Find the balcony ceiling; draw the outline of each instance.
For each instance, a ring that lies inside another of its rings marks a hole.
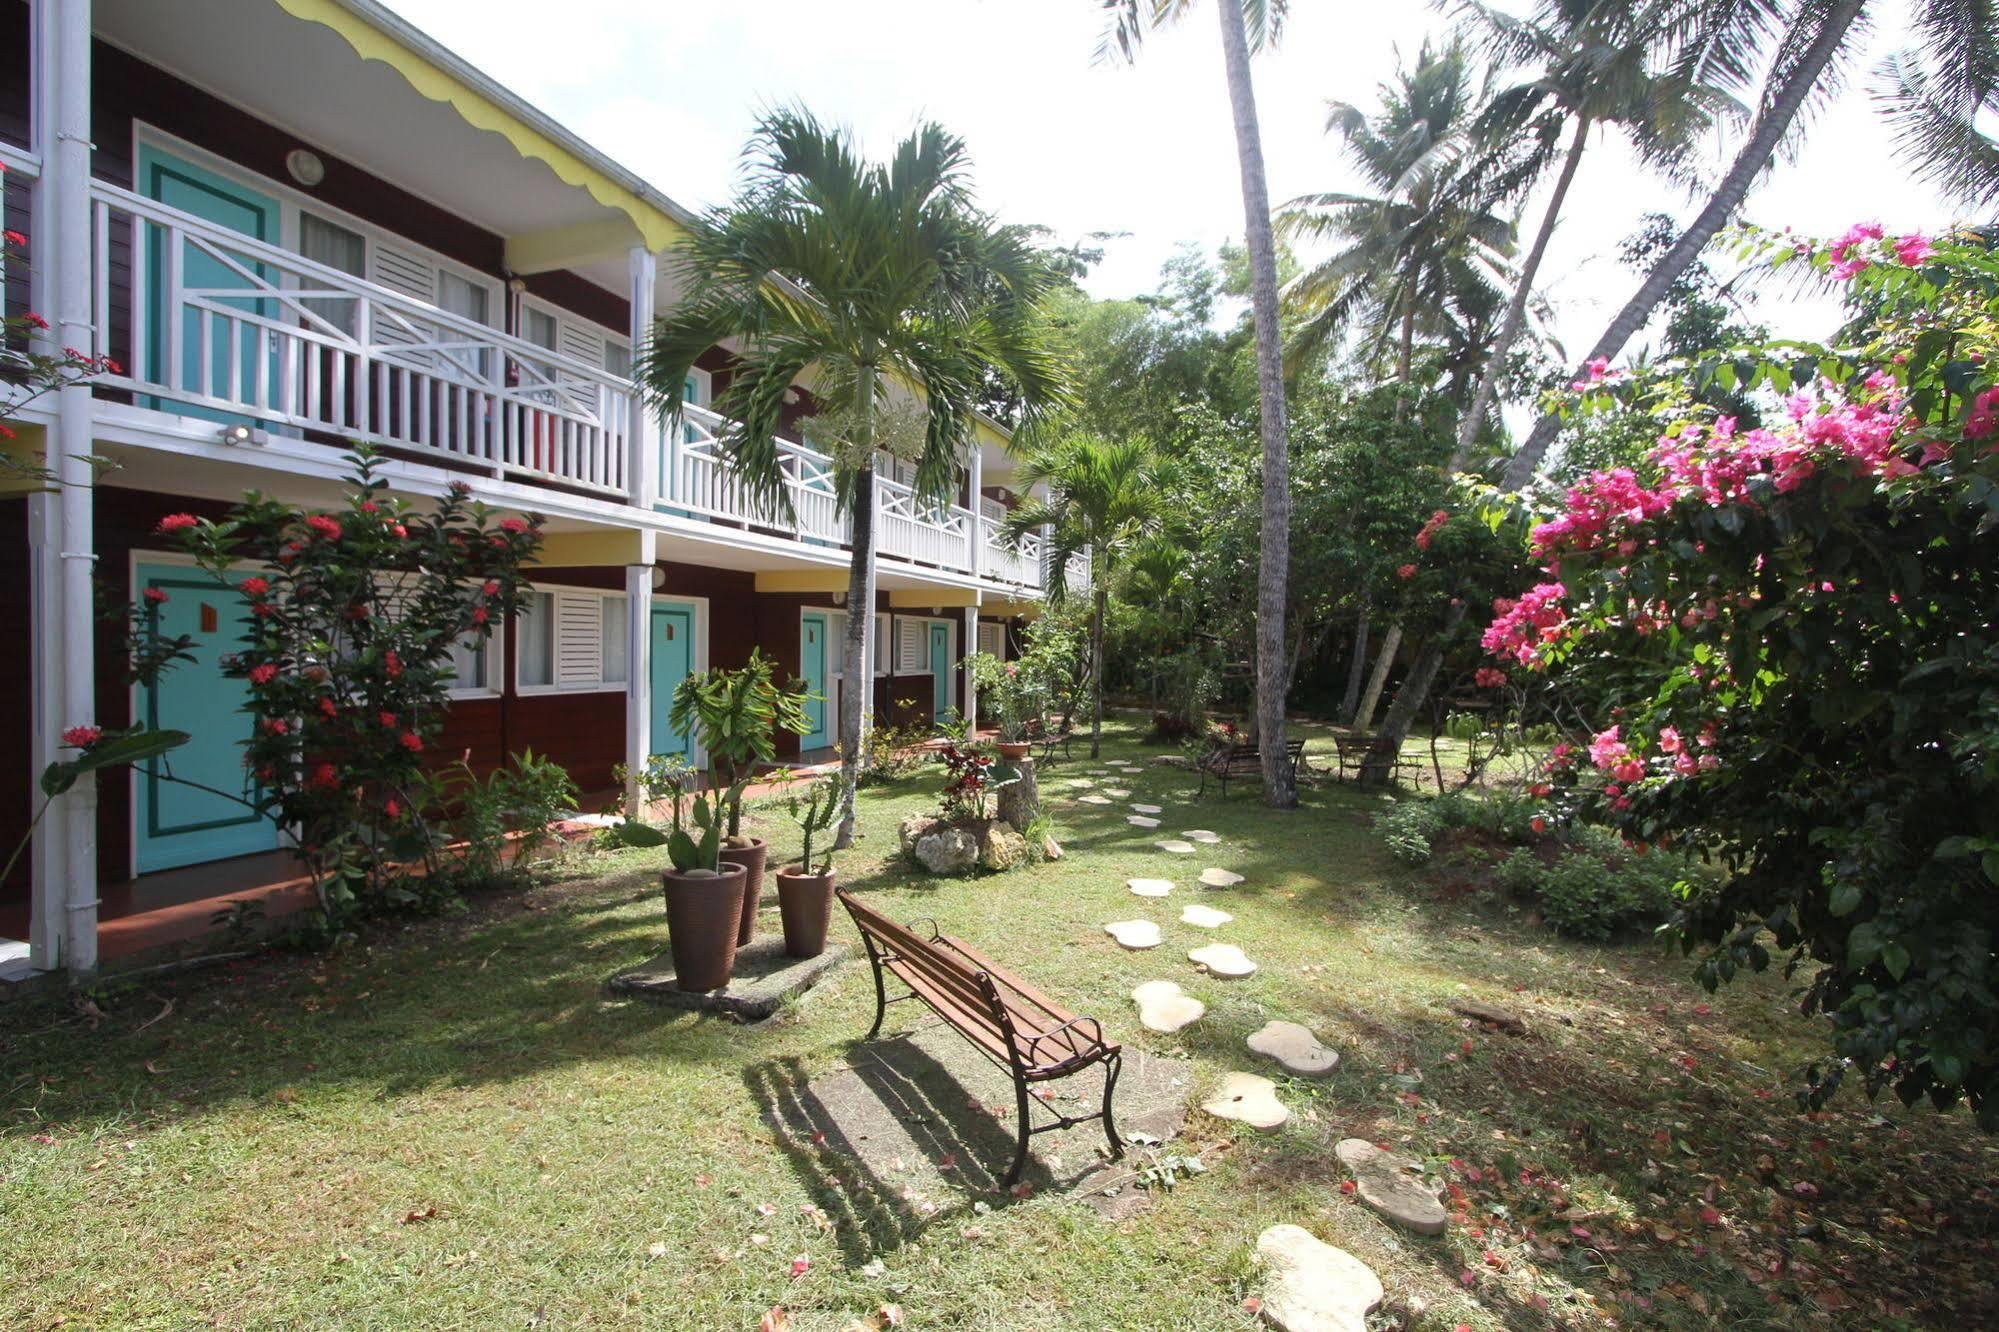
[[[276,4],[223,0],[97,0],[93,7],[97,36],[299,137],[302,144],[342,158],[504,237],[618,222],[626,215],[562,180],[545,163],[525,156],[505,136],[472,125],[451,106],[420,94],[399,71],[378,60],[365,60],[332,28],[292,17]],[[573,265],[610,290],[622,292],[626,283],[623,247],[609,248],[601,260]]]

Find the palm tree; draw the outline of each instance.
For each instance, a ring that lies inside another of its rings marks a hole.
[[[1681,170],[1691,147],[1712,128],[1719,114],[1735,104],[1723,88],[1687,79],[1701,72],[1658,69],[1665,8],[1661,3],[1633,4],[1628,0],[1542,0],[1531,15],[1520,17],[1479,0],[1461,0],[1459,10],[1480,31],[1479,43],[1495,65],[1524,69],[1526,77],[1495,92],[1473,132],[1489,149],[1482,157],[1524,187],[1539,179],[1559,156],[1559,169],[1526,257],[1521,261],[1502,323],[1489,351],[1470,406],[1461,419],[1452,470],[1464,467],[1497,395],[1506,359],[1524,324],[1529,298],[1569,191],[1593,134],[1605,128],[1621,128],[1642,160],[1672,170]],[[1567,149],[1557,147],[1566,128]]]
[[[1664,30],[1676,77],[1731,90],[1749,87],[1759,70],[1767,69],[1751,130],[1700,212],[1656,263],[1579,364],[1617,355],[1741,203],[1779,149],[1802,132],[1801,111],[1829,95],[1854,40],[1863,30],[1868,0],[1671,0]],[[1985,105],[1999,89],[1999,15],[1991,4],[1950,0],[1908,0],[1909,19],[1923,64],[1943,81],[1933,86],[1942,105],[1960,110]],[[1502,484],[1518,488],[1530,479],[1560,428],[1559,418],[1544,414],[1506,469]],[[1905,137],[1921,154],[1949,146],[1919,132],[1911,139],[1904,121]],[[1919,155],[1919,165],[1935,171],[1936,159]]]
[[[1999,202],[1999,141],[1977,126],[1979,113],[1999,110],[1989,86],[1982,96],[1962,79],[1960,67],[1951,64],[1932,72],[1917,51],[1903,50],[1887,56],[1876,69],[1874,92],[1878,107],[1896,133],[1897,143],[1920,172],[1957,203],[1980,210]],[[1999,31],[1986,40],[1999,44]],[[1999,11],[1989,11],[1999,23]]]
[[[734,203],[696,219],[678,259],[686,296],[655,328],[640,358],[638,376],[650,401],[665,415],[680,410],[686,374],[698,356],[727,338],[737,341],[739,359],[715,407],[730,419],[717,442],[755,503],[780,522],[795,522],[778,440],[781,412],[792,384],[807,374],[829,420],[842,501],[851,517],[852,534],[840,731],[845,788],[837,847],[852,844],[855,782],[863,756],[865,702],[870,695],[875,591],[874,470],[893,383],[921,397],[914,488],[923,500],[942,503],[955,488],[957,461],[969,443],[977,398],[992,372],[1013,383],[1028,419],[1064,396],[1058,364],[1044,342],[1036,307],[1057,279],[1021,228],[998,226],[973,204],[965,143],[933,123],[918,127],[884,164],[860,159],[846,131],[826,127],[804,110],[781,109],[764,116],[749,144],[746,182]]]
[[[1278,223],[1289,235],[1314,240],[1338,240],[1341,248],[1293,280],[1285,294],[1286,305],[1298,320],[1289,352],[1294,365],[1310,359],[1353,323],[1366,327],[1373,350],[1394,346],[1394,380],[1410,383],[1418,333],[1440,332],[1449,307],[1478,299],[1475,289],[1501,290],[1513,239],[1512,222],[1489,209],[1466,169],[1477,164],[1468,135],[1482,101],[1464,47],[1453,40],[1438,51],[1426,41],[1415,63],[1380,88],[1382,108],[1372,115],[1347,102],[1330,102],[1327,129],[1343,135],[1347,155],[1376,193],[1326,192],[1301,196],[1285,206]]]
[[[1288,0],[1215,0],[1238,154],[1251,273],[1251,307],[1257,347],[1257,371],[1263,467],[1256,633],[1257,714],[1267,804],[1288,809],[1297,805],[1295,774],[1283,761],[1290,663],[1285,630],[1288,588],[1291,499],[1276,256],[1263,154],[1249,66],[1250,53],[1275,44],[1288,9]],[[1147,32],[1185,16],[1193,0],[1098,0],[1111,19],[1098,58],[1133,59]]]
[[[1092,688],[1091,758],[1099,757],[1104,669],[1104,628],[1112,582],[1122,573],[1126,558],[1154,535],[1161,500],[1150,447],[1138,439],[1110,441],[1085,433],[1044,440],[1029,448],[1016,471],[1016,486],[1031,496],[1007,515],[1002,531],[1013,542],[1045,526],[1049,531],[1044,549],[1049,571],[1048,596],[1058,602],[1069,596],[1066,567],[1072,557],[1087,551],[1090,573],[1090,641]]]

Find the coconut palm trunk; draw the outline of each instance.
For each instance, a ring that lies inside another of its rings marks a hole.
[[[873,693],[871,644],[876,594],[875,535],[874,407],[875,371],[866,368],[857,391],[855,445],[860,462],[853,474],[851,490],[851,557],[839,722],[842,778],[840,820],[833,845],[835,851],[852,847],[855,833],[858,779],[865,766],[866,720]]]
[[[1368,650],[1371,628],[1371,613],[1365,599],[1357,616],[1347,681],[1340,712],[1341,719],[1348,724],[1352,724],[1357,715],[1361,693],[1367,672]]]
[[[1354,714],[1354,724],[1357,730],[1365,731],[1372,728],[1386,681],[1400,647],[1404,627],[1398,622],[1390,625],[1384,637],[1371,674]]]
[[[1578,116],[1575,133],[1529,251],[1524,260],[1500,328],[1480,378],[1472,404],[1463,419],[1450,466],[1452,473],[1461,470],[1467,463],[1485,419],[1497,397],[1500,379],[1511,347],[1524,326],[1526,306],[1566,198],[1585,151],[1591,123],[1587,116]]]
[[[1644,323],[1681,275],[1740,206],[1754,180],[1766,168],[1805,101],[1833,59],[1863,9],[1866,0],[1839,0],[1830,7],[1823,25],[1757,119],[1757,123],[1704,209],[1656,264],[1581,362],[1585,368],[1591,360],[1616,356]],[[1522,487],[1533,475],[1560,428],[1559,418],[1544,414],[1506,468],[1501,484],[1508,488]]]
[[[1250,260],[1263,461],[1261,533],[1256,628],[1257,715],[1267,804],[1275,808],[1292,808],[1297,802],[1294,773],[1284,761],[1286,687],[1289,668],[1285,623],[1288,581],[1290,509],[1288,449],[1276,264],[1267,183],[1250,73],[1248,45],[1241,0],[1217,0],[1225,67],[1237,144],[1245,217],[1245,237]]]
[[[1090,756],[1093,760],[1100,756],[1100,744],[1103,715],[1103,695],[1105,666],[1104,627],[1107,611],[1108,595],[1099,571],[1094,571],[1091,626],[1092,682],[1092,722]]]

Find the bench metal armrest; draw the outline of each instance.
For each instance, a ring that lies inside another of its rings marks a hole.
[[[1031,1061],[1037,1057],[1039,1043],[1071,1030],[1082,1032],[1086,1023],[1091,1042],[1100,1049],[1107,1046],[1100,1022],[1092,1017],[1080,1016],[1068,1020],[1049,1030],[1028,1038],[1026,1042],[1026,1052]]]
[[[913,934],[921,935],[921,927],[927,926],[929,930],[928,941],[933,943],[942,940],[941,930],[934,918],[925,917],[906,922],[904,928]]]

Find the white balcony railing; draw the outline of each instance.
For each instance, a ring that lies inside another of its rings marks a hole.
[[[1042,541],[1038,533],[1024,533],[1016,548],[1010,546],[1000,537],[1001,525],[992,515],[981,518],[982,533],[985,544],[985,573],[994,581],[1037,589],[1044,584],[1042,564]]]
[[[129,364],[99,382],[135,393],[139,404],[297,433],[315,432],[435,455],[502,477],[535,480],[620,495],[627,493],[634,405],[630,385],[605,371],[103,182],[94,180],[94,316],[99,330],[112,329],[113,241],[122,237],[129,247]]]

